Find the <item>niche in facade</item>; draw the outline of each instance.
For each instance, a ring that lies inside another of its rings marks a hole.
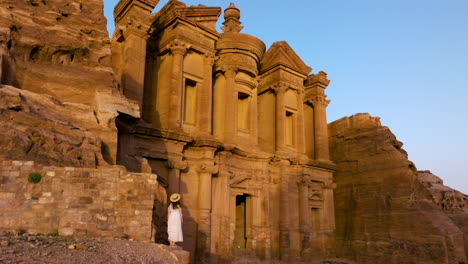
[[[237,102],[238,102],[237,108],[238,114],[238,129],[245,132],[248,132],[250,127],[250,109],[251,97],[248,93],[238,92],[238,98]]]
[[[197,82],[193,80],[188,78],[184,78],[183,102],[183,120],[184,124],[195,125],[196,119],[196,96]]]
[[[290,147],[294,147],[295,139],[295,114],[291,111],[286,111],[285,126],[286,134],[285,132],[286,141],[286,145]]]

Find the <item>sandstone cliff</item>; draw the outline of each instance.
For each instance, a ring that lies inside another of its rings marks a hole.
[[[42,95],[8,86],[0,86],[0,132],[0,155],[0,160],[32,160],[45,165],[81,167],[93,167],[106,164],[101,155],[102,142],[96,135],[83,127],[98,123],[90,108],[80,104],[62,103],[50,96]],[[75,118],[70,118],[72,112]]]
[[[463,218],[467,216],[465,207],[453,209],[451,213],[436,204],[440,194],[439,190],[431,190],[426,183],[420,181],[414,164],[408,160],[406,152],[402,149],[402,145],[388,128],[381,125],[379,119],[366,114],[358,114],[350,117],[346,117],[329,124],[331,157],[338,167],[335,177],[337,187],[335,191],[335,202],[337,233],[337,251],[339,256],[356,260],[359,263],[462,263],[466,260],[464,236]]]
[[[101,139],[103,156],[108,163],[114,163],[117,145],[117,131],[114,121],[119,112],[139,117],[139,110],[137,104],[122,96],[119,86],[111,67],[110,56],[110,43],[106,29],[106,20],[102,13],[103,5],[102,0],[77,0],[73,1],[63,0],[1,0],[0,5],[0,84],[6,84],[41,95],[48,95],[62,103],[75,103],[74,108],[67,107],[60,111],[61,119],[78,125],[79,129],[86,130],[89,136]],[[19,153],[27,152],[23,145],[10,141],[11,151],[18,153],[10,157],[20,157]],[[48,130],[46,137],[52,136],[53,130],[47,128],[49,121],[40,122],[45,116],[33,122],[36,127],[42,127]],[[43,113],[47,113],[48,104],[42,106]],[[71,162],[65,158],[62,165],[67,165]],[[25,118],[27,114],[24,111],[21,115]],[[29,118],[35,118],[29,111]],[[55,160],[60,163],[59,156]],[[94,155],[94,149],[89,155]],[[33,155],[23,156],[23,159]],[[37,162],[43,158],[36,158]],[[89,162],[80,162],[84,165]],[[23,105],[24,109],[30,107]],[[83,121],[93,116],[90,120]],[[32,93],[27,94],[34,97]]]

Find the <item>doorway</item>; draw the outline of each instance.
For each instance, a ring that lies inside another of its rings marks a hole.
[[[240,249],[244,249],[248,247],[248,230],[250,226],[251,212],[250,207],[251,209],[251,196],[247,194],[241,195],[236,195],[236,207],[235,228],[234,247]]]

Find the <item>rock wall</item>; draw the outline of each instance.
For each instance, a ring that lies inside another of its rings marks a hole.
[[[110,54],[110,42],[106,29],[106,20],[103,14],[103,0],[77,0],[73,1],[65,0],[1,0],[0,5],[0,84],[7,84],[39,94],[48,95],[60,101],[83,105],[80,110],[87,116],[92,115],[94,121],[80,123],[81,127],[90,131],[103,141],[104,156],[109,163],[115,163],[117,144],[117,131],[114,120],[119,112],[138,117],[139,113],[138,105],[122,96],[119,86],[111,67]],[[63,116],[71,115],[68,120],[74,122],[77,115],[69,111],[64,111]]]
[[[456,225],[462,230],[464,235],[465,249],[468,259],[468,195],[462,193],[444,185],[443,180],[430,172],[431,171],[418,171],[418,179],[427,189],[430,193],[432,200],[453,222]]]
[[[0,156],[0,160],[29,160],[46,165],[82,167],[94,167],[107,164],[102,155],[102,142],[97,135],[85,127],[98,124],[90,106],[82,105],[83,104],[62,103],[50,96],[46,96],[9,86],[0,86],[0,133]]]
[[[139,240],[149,241],[155,233],[152,226],[154,204],[165,204],[165,200],[159,202],[158,199],[165,199],[166,194],[163,188],[158,185],[156,175],[147,173],[128,173],[123,167],[117,166],[102,168],[47,167],[38,165],[31,161],[3,161],[0,165],[0,231],[21,230],[45,234],[50,233],[58,233],[62,235],[83,235],[97,237],[127,237]],[[42,175],[41,181],[36,184],[28,182],[28,175],[34,171]]]
[[[402,149],[402,145],[388,128],[381,125],[379,119],[366,114],[358,114],[350,117],[346,117],[329,124],[329,133],[331,157],[338,167],[334,177],[337,187],[334,192],[335,198],[337,248],[338,256],[354,260],[360,263],[462,263],[467,262],[463,231],[450,215],[436,204],[426,185],[420,182],[414,164],[408,160],[406,152]]]

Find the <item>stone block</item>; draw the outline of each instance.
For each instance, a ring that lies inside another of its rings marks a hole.
[[[47,197],[52,197],[52,193],[50,192],[44,192],[43,191],[42,196]]]
[[[6,192],[0,192],[0,200],[10,200],[15,199],[16,195],[16,193]]]
[[[52,197],[39,197],[38,203],[41,204],[49,204],[54,202],[54,198]]]

